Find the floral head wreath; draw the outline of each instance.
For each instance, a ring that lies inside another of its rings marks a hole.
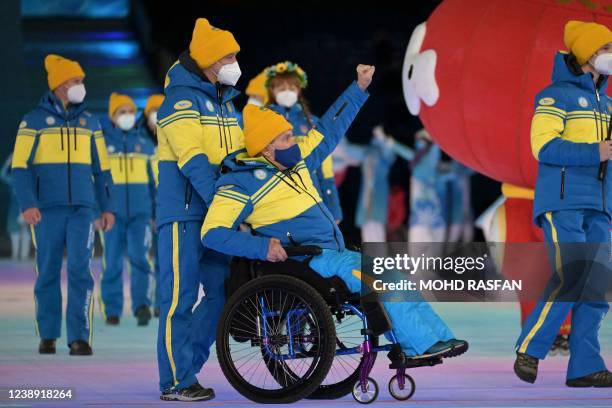
[[[306,72],[297,64],[293,62],[289,61],[284,61],[271,66],[266,70],[267,79],[265,85],[269,89],[270,80],[278,75],[287,73],[291,73],[296,74],[300,82],[300,85],[302,89],[306,88],[308,84],[308,80]]]

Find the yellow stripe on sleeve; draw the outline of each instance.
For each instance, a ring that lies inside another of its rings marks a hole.
[[[203,239],[207,232],[217,227],[232,228],[238,217],[243,210],[246,204],[246,201],[239,201],[234,197],[229,196],[221,193],[225,193],[228,191],[221,191],[216,194],[208,211],[201,230],[201,238]]]
[[[28,165],[28,161],[30,157],[35,140],[35,136],[31,136],[22,134],[17,136],[12,160],[12,169],[21,168],[27,169]]]
[[[305,137],[300,137],[296,138],[299,147],[303,158],[308,157],[312,152],[321,142],[324,138],[323,134],[312,128]]]
[[[556,137],[560,137],[564,129],[564,120],[555,114],[535,114],[532,120],[531,127],[531,143],[532,153],[537,161],[538,159],[540,150],[545,145]]]

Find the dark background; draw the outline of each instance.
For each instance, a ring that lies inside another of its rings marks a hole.
[[[360,63],[376,65],[375,79],[370,89],[371,97],[347,134],[349,141],[367,144],[373,126],[380,124],[400,142],[412,145],[413,135],[422,125],[408,111],[402,95],[401,67],[405,50],[414,27],[427,19],[440,1],[426,0],[405,2],[379,1],[374,2],[274,1],[259,2],[228,0],[200,1],[86,0],[22,0],[0,1],[0,28],[5,43],[2,48],[3,91],[0,95],[0,107],[3,113],[2,137],[5,142],[0,145],[0,159],[4,159],[12,149],[17,126],[22,115],[34,106],[47,87],[43,64],[44,54],[53,52],[79,60],[86,71],[87,100],[92,112],[104,114],[108,96],[113,91],[126,92],[134,97],[141,108],[148,94],[160,91],[167,69],[188,46],[196,17],[206,17],[215,26],[232,31],[241,48],[238,58],[243,74],[236,88],[244,90],[249,80],[267,66],[283,60],[292,60],[302,66],[309,76],[309,86],[305,93],[314,114],[320,115],[355,77],[355,66]],[[345,215],[342,227],[349,241],[359,240],[358,232],[353,226],[355,205],[359,189],[360,169],[352,168],[340,191]],[[478,214],[499,195],[499,186],[478,175],[474,180],[474,207]],[[406,162],[398,159],[391,172],[391,183],[409,188],[409,175]],[[8,189],[4,185],[0,190],[0,215],[6,211]],[[115,16],[107,12],[113,2],[125,9]],[[6,236],[0,239],[0,253],[7,253]],[[238,109],[247,101],[243,95],[237,102]],[[0,216],[0,229],[5,220]]]

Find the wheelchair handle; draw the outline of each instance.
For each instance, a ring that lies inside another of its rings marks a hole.
[[[287,246],[283,247],[288,257],[303,256],[314,256],[322,254],[322,249],[315,245],[305,245],[303,246]]]

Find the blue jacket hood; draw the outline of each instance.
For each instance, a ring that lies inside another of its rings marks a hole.
[[[38,107],[55,115],[63,118],[69,120],[71,120],[79,116],[82,112],[86,110],[86,103],[74,104],[69,105],[67,110],[64,109],[61,100],[58,99],[53,92],[49,90],[43,94],[38,103]]]
[[[591,73],[573,72],[568,65],[567,59],[570,54],[559,52],[555,56],[553,66],[552,81],[553,83],[566,82],[574,84],[578,87],[592,91],[594,89],[593,78]],[[607,88],[608,78],[606,75],[603,80],[600,82],[598,90],[603,94]]]
[[[211,99],[217,100],[217,88],[220,88],[222,95],[222,103],[229,102],[241,93],[231,86],[212,84],[201,72],[193,60],[189,56],[186,51],[180,55],[179,59],[170,69],[167,74],[166,83],[164,88],[166,95],[175,88],[182,87],[194,88],[203,92]]]
[[[262,157],[249,157],[245,149],[240,149],[230,154],[223,160],[222,167],[226,171],[236,172],[251,171],[258,168],[263,168],[267,167],[273,169],[278,170]]]
[[[118,141],[122,141],[123,137],[124,131],[114,125],[108,116],[104,115],[100,120],[101,127],[105,137],[111,139]],[[135,126],[127,132],[129,138],[135,137],[139,137],[139,131],[135,124]]]

